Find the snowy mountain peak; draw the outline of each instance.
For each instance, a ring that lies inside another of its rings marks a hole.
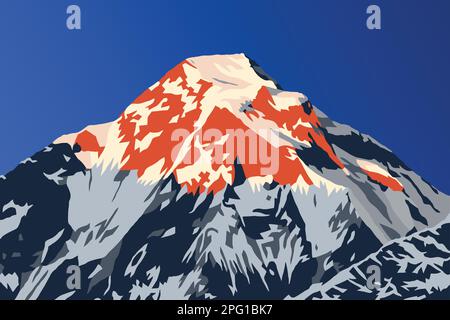
[[[106,166],[113,164],[124,170],[137,170],[142,181],[147,183],[174,174],[179,183],[188,187],[189,192],[218,191],[233,183],[235,172],[234,164],[236,160],[242,165],[246,177],[261,177],[283,184],[312,185],[313,181],[305,165],[296,153],[296,149],[316,147],[324,151],[337,167],[345,169],[324,136],[318,119],[311,104],[304,94],[279,90],[276,84],[262,70],[243,54],[205,56],[187,59],[171,70],[155,84],[146,90],[128,107],[117,121],[84,130],[77,138],[71,137],[71,143],[79,143],[83,152],[89,152],[85,166],[101,165]],[[103,136],[94,141],[95,131],[103,133],[106,129],[109,133],[106,141]],[[56,142],[69,142],[65,137]]]
[[[216,298],[359,297],[363,276],[356,282],[349,278],[368,263],[377,263],[387,274],[405,273],[412,284],[395,290],[409,297],[413,287],[430,288],[409,265],[419,261],[426,268],[439,262],[428,263],[426,255],[441,255],[448,251],[444,246],[450,210],[450,198],[423,180],[389,150],[369,136],[331,120],[300,93],[284,91],[254,62],[242,54],[205,56],[187,59],[176,66],[132,102],[115,121],[89,126],[77,133],[62,136],[42,151],[22,162],[17,168],[0,179],[0,297],[24,299],[51,298],[112,298],[145,299]],[[64,270],[74,265],[82,269],[84,287],[78,290],[67,290]],[[344,283],[351,291],[341,295],[334,292],[338,283]],[[447,282],[450,269],[444,268],[438,272]],[[383,288],[391,287],[390,279],[382,279]],[[400,268],[392,268],[391,261],[399,261]],[[389,297],[389,293],[367,295]]]

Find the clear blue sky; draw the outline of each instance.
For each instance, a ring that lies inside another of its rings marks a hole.
[[[356,0],[228,1],[60,0],[0,1],[0,105],[1,111],[0,144],[1,150],[0,173],[8,172],[20,161],[37,151],[62,134],[79,130],[89,124],[111,121],[144,89],[156,81],[168,70],[184,58],[205,54],[244,52],[255,60],[286,89],[304,92],[314,103],[335,120],[346,123],[374,137],[390,148],[413,169],[444,192],[450,193],[448,136],[450,76],[450,1],[446,0]],[[382,31],[370,31],[365,27],[366,9],[369,4],[378,4],[382,11]],[[66,9],[69,4],[78,4],[82,11],[82,31],[66,30]]]

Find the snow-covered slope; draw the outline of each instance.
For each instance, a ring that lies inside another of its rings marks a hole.
[[[127,299],[204,298],[271,298],[304,297],[306,290],[341,275],[340,271],[355,265],[391,241],[439,224],[450,213],[450,199],[417,176],[389,150],[371,138],[345,125],[335,123],[319,110],[301,93],[283,91],[259,66],[243,54],[196,57],[183,61],[133,101],[116,121],[90,126],[77,133],[63,136],[0,180],[0,285],[0,297],[25,299],[48,298],[123,298]],[[74,289],[67,285],[67,268],[80,267],[80,286]]]
[[[364,260],[341,272],[325,283],[317,283],[297,297],[297,299],[423,299],[427,298],[436,299],[450,299],[450,229],[449,218],[435,227],[419,231],[407,237],[394,240],[384,246],[378,251],[370,255]],[[375,266],[378,270],[380,276],[377,281],[370,280]],[[373,283],[377,290],[370,290],[366,283]]]

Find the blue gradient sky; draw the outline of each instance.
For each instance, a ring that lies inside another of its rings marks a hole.
[[[19,0],[9,1],[1,0],[0,5],[0,95],[1,120],[0,131],[0,173],[8,172],[20,161],[37,151],[62,134],[79,130],[89,124],[111,121],[141,92],[177,63],[187,57],[206,54],[243,52],[254,59],[287,90],[301,91],[334,120],[346,123],[374,137],[391,149],[413,169],[444,192],[450,193],[450,181],[447,167],[450,153],[448,140],[450,72],[450,0],[372,0],[220,1],[58,0]],[[370,31],[365,28],[366,9],[369,4],[378,4],[382,10],[382,31]],[[66,30],[66,9],[69,4],[78,4],[82,11],[82,31]]]

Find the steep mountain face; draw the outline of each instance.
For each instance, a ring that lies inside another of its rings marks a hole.
[[[242,54],[197,57],[185,60],[145,91],[113,122],[87,127],[78,133],[63,136],[0,179],[0,299],[102,299],[327,298],[412,298],[415,288],[422,291],[414,297],[425,298],[444,294],[450,285],[449,242],[446,220],[450,210],[450,198],[421,179],[389,150],[371,138],[347,126],[334,122],[314,106],[304,94],[285,91],[255,63]],[[370,287],[368,266],[379,268],[381,285]],[[394,284],[398,295],[386,294],[387,286]]]
[[[447,219],[436,227],[417,232],[407,237],[394,240],[384,246],[378,251],[370,255],[366,259],[343,271],[324,284],[319,282],[295,298],[300,299],[422,299],[426,298],[437,299],[449,299],[450,295],[450,226],[449,219]],[[383,277],[379,277],[378,281],[370,281],[373,272],[366,272],[376,267]],[[372,283],[377,290],[370,290],[366,283]]]

